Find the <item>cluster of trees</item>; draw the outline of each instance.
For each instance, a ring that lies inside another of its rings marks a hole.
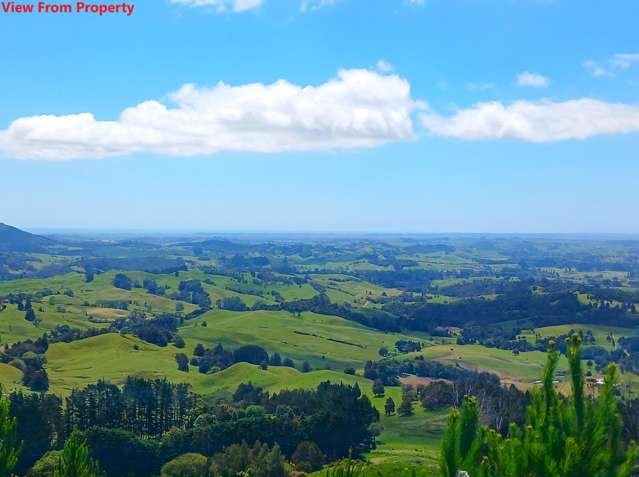
[[[195,408],[195,401],[188,391],[188,386],[184,384],[173,384],[164,379],[149,380],[141,378],[129,377],[121,388],[103,380],[82,389],[76,389],[65,399],[64,422],[67,435],[74,429],[83,431],[93,427],[117,428],[132,432],[137,436],[145,438],[159,438],[172,429],[185,428]]]
[[[190,303],[198,305],[201,309],[209,309],[211,306],[211,300],[209,295],[204,289],[200,280],[187,280],[185,281],[180,281],[178,288],[178,292],[171,295],[170,298],[174,300],[184,301]]]
[[[182,464],[195,462],[217,475],[236,475],[241,471],[259,472],[247,475],[287,476],[293,468],[304,471],[317,470],[326,459],[338,459],[352,452],[357,455],[374,447],[374,433],[370,427],[380,416],[358,387],[323,383],[315,390],[284,391],[272,396],[248,384],[237,392],[235,402],[228,404],[211,404],[189,395],[185,386],[171,384],[165,381],[129,378],[122,389],[103,381],[73,392],[63,407],[59,397],[14,393],[0,402],[0,433],[4,433],[3,420],[3,405],[7,406],[5,419],[18,424],[12,431],[11,446],[0,445],[0,475],[29,472],[32,477],[55,475],[92,477],[105,474],[110,477],[148,477],[160,474],[166,475],[205,475],[201,473],[181,474]],[[9,472],[3,473],[2,453],[9,448],[15,451]],[[87,473],[73,474],[59,469],[81,465]],[[281,469],[274,474],[258,469]]]
[[[126,318],[122,318],[113,322],[109,328],[110,332],[130,333],[145,341],[155,344],[162,347],[167,346],[171,341],[178,347],[184,347],[184,342],[177,332],[177,328],[182,318],[171,314],[162,314],[152,318],[147,318],[142,312],[134,311]]]
[[[537,293],[530,287],[497,296],[493,301],[480,298],[465,299],[446,304],[432,303],[407,303],[396,300],[390,301],[383,306],[383,310],[397,317],[402,327],[413,330],[428,331],[444,326],[455,326],[465,328],[472,325],[483,326],[507,321],[528,323],[535,327],[560,324],[577,323],[584,323],[619,326],[625,324],[632,325],[632,317],[624,308],[601,308],[594,305],[581,303],[573,291],[561,291],[550,293]],[[472,322],[467,318],[472,316]]]
[[[423,346],[421,342],[410,340],[399,340],[395,343],[395,347],[399,353],[403,353],[418,352],[422,350]]]
[[[207,348],[200,344],[196,344],[190,364],[198,367],[199,372],[204,373],[215,372],[227,368],[237,362],[245,362],[258,365],[265,369],[269,366],[282,366],[294,368],[296,363],[290,358],[282,358],[278,352],[271,355],[263,348],[257,345],[248,345],[242,346],[232,351],[225,349],[223,345],[219,344],[212,348]],[[305,362],[308,371],[310,371],[310,365]]]
[[[43,392],[47,391],[49,386],[48,377],[44,365],[46,362],[45,354],[49,346],[49,342],[46,333],[41,338],[14,343],[4,347],[4,350],[0,354],[0,360],[22,371],[22,383],[27,387],[36,392]]]
[[[53,329],[49,331],[47,335],[50,343],[64,342],[67,343],[105,334],[113,332],[110,328],[94,328],[84,329],[74,328],[66,324],[58,325]]]
[[[423,356],[418,356],[411,360],[405,360],[389,359],[378,361],[367,361],[364,366],[364,377],[373,380],[380,380],[386,386],[399,386],[400,382],[400,376],[403,374],[411,374],[420,377],[425,377],[437,379],[457,380],[466,377],[477,375],[481,378],[492,379],[493,374],[485,373],[479,373],[461,368],[442,364],[438,362],[430,360],[425,360]]]

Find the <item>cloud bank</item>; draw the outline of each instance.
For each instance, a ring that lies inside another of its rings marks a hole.
[[[479,103],[469,108],[460,110],[450,117],[446,117],[429,112],[419,115],[422,128],[434,135],[469,140],[510,139],[534,142],[546,142],[576,139],[584,139],[595,136],[639,132],[639,107],[617,103],[609,103],[587,98],[560,102],[555,102],[546,100],[534,102],[528,101],[518,101],[508,105],[498,102],[489,102]]]
[[[222,83],[208,89],[188,84],[169,96],[172,107],[155,100],[147,101],[124,110],[116,121],[99,120],[89,112],[61,116],[45,115],[20,118],[12,122],[6,130],[0,131],[0,154],[6,157],[48,160],[98,158],[144,152],[176,156],[204,155],[225,151],[272,153],[288,151],[334,150],[371,147],[395,141],[405,140],[414,136],[412,114],[421,105],[411,99],[409,82],[395,75],[382,75],[370,70],[341,70],[336,77],[318,86],[298,86],[283,80],[267,85],[259,83],[233,86]]]
[[[448,115],[438,114],[424,102],[413,99],[409,82],[397,75],[362,69],[339,70],[337,76],[317,86],[299,86],[283,80],[270,84],[257,83],[234,86],[221,82],[211,88],[188,84],[171,94],[167,102],[149,100],[123,110],[115,120],[101,120],[89,112],[65,115],[43,115],[18,118],[0,133],[0,158],[48,160],[88,159],[146,153],[180,157],[230,152],[275,153],[291,151],[332,151],[367,148],[429,135],[467,140],[514,140],[538,142],[584,139],[595,136],[639,132],[639,106],[584,98],[565,101],[518,101],[508,104],[499,101],[481,102]]]

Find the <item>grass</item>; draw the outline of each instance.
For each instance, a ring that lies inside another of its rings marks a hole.
[[[467,369],[497,373],[504,382],[526,387],[541,378],[547,355],[543,352],[526,352],[515,355],[511,351],[485,347],[480,345],[467,345],[447,344],[445,345],[437,345],[426,348],[419,353],[411,353],[412,356],[420,354],[429,359],[433,359],[446,364],[457,365]],[[560,373],[567,369],[567,362],[562,355],[558,369]]]
[[[415,415],[408,417],[402,417],[397,415],[389,416],[382,416],[380,423],[382,431],[377,440],[377,448],[367,454],[367,458],[374,463],[395,463],[410,464],[433,470],[437,465],[440,442],[445,428],[448,410],[433,412],[424,411],[419,402],[414,405]]]
[[[24,391],[27,389],[21,384],[22,376],[22,372],[18,369],[14,367],[4,363],[0,363],[0,383],[4,390],[17,390]]]
[[[271,353],[277,352],[300,363],[306,360],[315,368],[323,369],[328,365],[334,368],[361,367],[366,360],[378,358],[378,349],[383,346],[393,349],[397,340],[410,338],[404,335],[392,333],[384,333],[335,316],[321,315],[309,312],[302,313],[300,319],[291,313],[280,311],[261,311],[235,312],[215,310],[187,322],[180,329],[180,333],[186,341],[188,349],[193,349],[197,343],[202,343],[210,347],[219,343],[232,349],[245,344],[258,344]],[[207,327],[201,326],[206,321]]]
[[[72,389],[94,383],[100,379],[106,379],[116,384],[123,384],[127,376],[141,376],[149,378],[166,378],[174,382],[189,383],[197,394],[229,398],[240,383],[250,382],[272,392],[295,388],[314,388],[323,381],[340,382],[351,384],[360,383],[363,389],[368,390],[373,386],[364,378],[344,374],[336,371],[324,370],[302,373],[296,369],[281,367],[269,367],[265,370],[247,363],[238,363],[220,372],[213,374],[202,374],[192,367],[189,372],[179,372],[174,358],[176,353],[181,351],[172,346],[160,347],[145,342],[131,336],[124,336],[117,334],[107,334],[69,343],[57,343],[50,346],[46,356],[51,392],[64,396],[69,394]]]
[[[67,313],[60,313],[56,312],[55,307],[47,304],[40,304],[34,303],[34,308],[37,317],[40,322],[37,325],[25,320],[25,312],[17,310],[16,305],[8,305],[6,309],[0,313],[0,343],[7,344],[23,341],[27,339],[36,339],[42,336],[44,333],[53,329],[57,326],[65,324],[76,328],[83,329],[106,326],[106,324],[92,323],[84,313],[76,310],[69,309]]]
[[[588,330],[592,331],[595,341],[594,346],[600,346],[608,350],[612,350],[612,343],[606,340],[607,337],[611,332],[616,342],[620,337],[627,337],[636,336],[639,332],[638,328],[631,328],[596,325],[571,324],[559,325],[536,328],[532,330],[527,330],[520,335],[524,337],[530,342],[535,342],[535,335],[539,335],[542,338],[556,337],[567,334],[572,330],[577,332],[581,330],[585,333]]]

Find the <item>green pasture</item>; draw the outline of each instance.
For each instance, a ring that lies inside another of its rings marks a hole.
[[[340,369],[351,366],[356,368],[361,367],[366,360],[379,358],[378,351],[383,346],[392,350],[399,339],[410,339],[411,337],[401,334],[381,332],[338,317],[305,312],[300,316],[282,311],[261,311],[235,312],[219,310],[213,310],[195,319],[187,321],[179,331],[186,341],[188,349],[193,349],[198,342],[211,347],[219,343],[232,349],[247,344],[258,344],[271,353],[278,352],[284,357],[289,357],[300,364],[306,360],[315,368],[323,369],[327,366]]]

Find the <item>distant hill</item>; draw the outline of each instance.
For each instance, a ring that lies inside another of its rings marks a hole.
[[[23,252],[41,252],[45,251],[51,246],[57,243],[51,239],[41,236],[29,233],[14,227],[0,223],[0,251]]]

